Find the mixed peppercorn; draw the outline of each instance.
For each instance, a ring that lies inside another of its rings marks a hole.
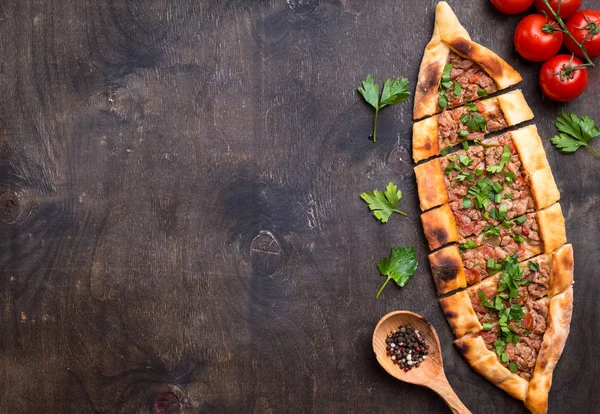
[[[391,357],[394,364],[399,365],[400,368],[406,372],[410,370],[414,367],[419,367],[422,362],[427,359],[429,352],[429,347],[424,338],[420,335],[419,331],[414,329],[410,324],[404,326],[400,325],[397,329],[393,329],[387,336],[386,341],[386,354]]]

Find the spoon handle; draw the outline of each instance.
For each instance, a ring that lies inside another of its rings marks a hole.
[[[456,393],[455,393],[444,375],[438,376],[435,380],[428,384],[429,388],[430,388],[443,398],[447,404],[454,414],[471,414],[470,410],[462,403]]]

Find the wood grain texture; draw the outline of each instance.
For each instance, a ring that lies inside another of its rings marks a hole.
[[[3,0],[0,11],[0,202],[0,305],[0,413],[156,413],[156,396],[173,394],[179,402],[162,412],[357,412],[445,412],[444,402],[430,391],[393,380],[377,365],[370,348],[372,330],[381,316],[395,309],[409,309],[426,317],[439,332],[447,378],[467,407],[483,407],[490,413],[526,412],[523,406],[473,372],[452,346],[452,334],[438,305],[427,261],[411,159],[411,101],[380,112],[377,145],[367,139],[374,115],[354,90],[369,72],[379,81],[392,76],[408,76],[413,89],[422,52],[432,32],[434,0],[408,4],[404,1],[320,0],[176,0]],[[559,153],[550,145],[554,118],[565,109],[600,120],[600,70],[591,76],[588,91],[572,104],[559,105],[542,98],[537,82],[538,66],[521,61],[512,49],[512,33],[520,17],[495,14],[488,2],[449,2],[472,37],[503,57],[524,75],[523,92],[533,110],[561,195],[568,236],[575,249],[575,303],[571,335],[555,373],[550,399],[550,412],[584,412],[600,405],[597,378],[600,367],[594,348],[600,338],[597,263],[600,252],[599,161],[585,149],[570,157]],[[421,267],[405,289],[389,286],[377,302],[374,295],[383,281],[374,264],[395,245],[415,245]],[[405,192],[401,207],[410,217],[395,216],[384,226],[374,220],[358,194],[385,186],[391,179]]]

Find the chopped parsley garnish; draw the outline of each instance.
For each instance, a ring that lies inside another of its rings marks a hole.
[[[450,73],[452,68],[452,64],[446,64],[443,71],[439,89],[440,89],[439,95],[440,95],[438,102],[439,106],[444,109],[448,106],[449,101],[446,95],[446,91],[454,85],[450,77]]]
[[[516,373],[518,371],[518,367],[517,363],[513,361],[514,362],[510,362],[509,367],[509,368],[512,373]]]
[[[469,147],[469,145],[467,141],[463,141],[462,144],[463,149],[466,151],[468,151]],[[467,134],[468,136],[468,131]],[[459,134],[460,136],[460,133]]]
[[[478,296],[480,300],[481,305],[489,308],[493,309],[495,308],[493,304],[486,298],[485,293],[481,290],[478,291]]]
[[[470,208],[472,205],[472,200],[468,198],[464,198],[463,201],[463,208]]]
[[[524,215],[522,216],[517,217],[514,221],[519,225],[523,224],[526,220],[527,220],[525,216]]]
[[[514,234],[512,234],[512,236],[516,243],[520,244],[524,243],[525,239],[520,235]]]
[[[503,227],[508,229],[514,226],[514,223],[511,222],[507,220],[505,220],[501,223],[502,227]]]
[[[502,173],[508,183],[511,183],[515,181],[516,179],[516,174],[513,172],[504,172]]]
[[[453,146],[447,146],[445,147],[440,151],[441,155],[446,156],[449,152],[452,147]]]
[[[472,249],[478,246],[477,245],[473,240],[468,240],[468,241],[461,245],[460,244],[460,249],[465,250]]]
[[[488,94],[486,90],[482,89],[478,89],[477,91],[477,95],[480,97],[484,97],[488,96]]]
[[[500,231],[499,227],[490,224],[484,229],[483,234],[483,235],[485,239],[489,238],[498,237],[500,236]]]
[[[467,166],[473,163],[474,162],[473,159],[464,154],[460,154],[459,157],[459,162],[465,166]]]
[[[456,176],[456,180],[458,181],[462,181],[466,180],[471,181],[474,179],[474,174],[472,173],[461,172]]]
[[[473,112],[478,111],[478,106],[474,103],[467,103],[465,106],[467,107],[468,111],[472,111]]]
[[[503,363],[510,362],[506,353],[506,346],[510,343],[517,344],[519,340],[519,334],[510,324],[512,321],[519,329],[522,325],[522,319],[525,314],[525,307],[518,302],[522,298],[519,294],[519,287],[531,284],[530,280],[523,280],[523,268],[519,267],[518,262],[518,256],[515,254],[508,257],[501,263],[496,264],[493,259],[488,259],[487,263],[488,268],[500,266],[504,271],[500,276],[496,295],[487,299],[484,293],[481,289],[478,293],[481,305],[490,309],[490,312],[497,314],[500,331],[494,345],[496,353]],[[492,327],[492,324],[483,324],[485,331],[487,327]],[[531,334],[529,330],[524,330],[525,335]],[[516,365],[510,369],[516,369]]]
[[[449,164],[444,170],[446,174],[448,174],[454,170],[459,171],[461,171],[461,168],[459,164]]]
[[[490,331],[492,328],[492,324],[490,323],[483,323],[482,325],[482,329],[485,331]]]
[[[534,262],[529,262],[529,268],[530,270],[535,272],[539,271],[539,264],[538,264]]]
[[[487,165],[486,170],[491,173],[500,173],[506,166],[510,160],[511,154],[510,150],[510,146],[511,145],[508,144],[504,145],[500,160],[500,164],[496,166],[488,166]]]
[[[456,81],[454,81],[454,89],[453,91],[455,96],[460,96],[462,92],[462,88],[460,84]]]

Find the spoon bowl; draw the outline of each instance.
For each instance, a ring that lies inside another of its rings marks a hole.
[[[433,326],[420,315],[407,311],[397,311],[386,314],[378,323],[373,334],[373,348],[377,361],[390,375],[402,381],[430,388],[442,397],[454,413],[470,413],[451,388],[444,373],[441,349],[438,336]],[[393,362],[386,352],[387,345],[386,340],[388,334],[394,329],[409,324],[417,330],[429,346],[429,352],[426,359],[418,366],[406,372]]]

